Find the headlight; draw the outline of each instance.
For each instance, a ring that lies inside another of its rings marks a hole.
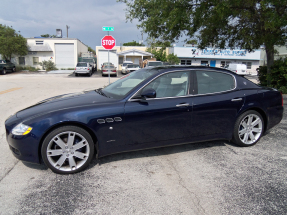
[[[26,135],[30,133],[32,129],[32,127],[30,127],[21,123],[19,124],[12,129],[12,134],[17,135]]]

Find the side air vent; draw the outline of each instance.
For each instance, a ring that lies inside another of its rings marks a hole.
[[[106,122],[110,123],[115,121],[111,118],[106,118]]]
[[[122,118],[120,117],[116,117],[113,119],[117,122],[123,121],[122,120]]]
[[[96,121],[100,124],[106,123],[105,122],[105,120],[103,119],[99,119]]]

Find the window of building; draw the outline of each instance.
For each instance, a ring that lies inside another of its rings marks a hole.
[[[247,63],[246,62],[242,62],[242,64],[247,65]]]
[[[220,65],[222,65],[220,66],[225,68],[229,66],[230,62],[231,61],[221,61]]]
[[[191,60],[186,60],[186,65],[191,65]]]
[[[252,65],[252,62],[247,62],[247,69],[251,69]]]
[[[208,61],[201,61],[201,65],[203,66],[207,66],[208,65]]]
[[[19,65],[25,65],[25,57],[19,57]]]
[[[218,72],[202,71],[196,71],[198,90],[198,94],[205,94],[221,92],[225,91],[232,90],[235,86],[234,78],[231,75]]]
[[[39,57],[33,57],[33,65],[38,65],[39,63]]]
[[[185,60],[181,60],[181,65],[187,65],[185,63],[187,62]]]
[[[36,41],[36,45],[43,45],[44,43],[44,41]]]
[[[181,60],[181,65],[191,65],[192,64],[192,60]]]

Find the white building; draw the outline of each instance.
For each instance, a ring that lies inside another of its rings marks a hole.
[[[173,47],[168,49],[168,53],[171,54],[171,53],[176,54],[181,61],[180,62],[181,65],[207,65],[207,64],[211,67],[221,67],[230,64],[230,63],[245,64],[247,65],[247,72],[251,74],[257,74],[256,70],[259,66],[261,50],[256,50],[250,53],[245,50],[218,49],[208,48],[202,50],[195,47]]]
[[[47,61],[50,60],[55,63],[55,64],[58,69],[67,68],[74,68],[78,61],[78,57],[83,53],[88,52],[88,47],[78,39],[66,38],[27,38],[27,42],[29,49],[28,55],[15,58],[15,63],[22,66],[29,66],[36,67],[40,68],[39,63],[45,60]]]

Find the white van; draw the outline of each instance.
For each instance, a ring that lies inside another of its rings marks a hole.
[[[227,68],[227,69],[232,71],[233,72],[238,74],[239,75],[247,75],[247,66],[244,64],[229,64]]]

